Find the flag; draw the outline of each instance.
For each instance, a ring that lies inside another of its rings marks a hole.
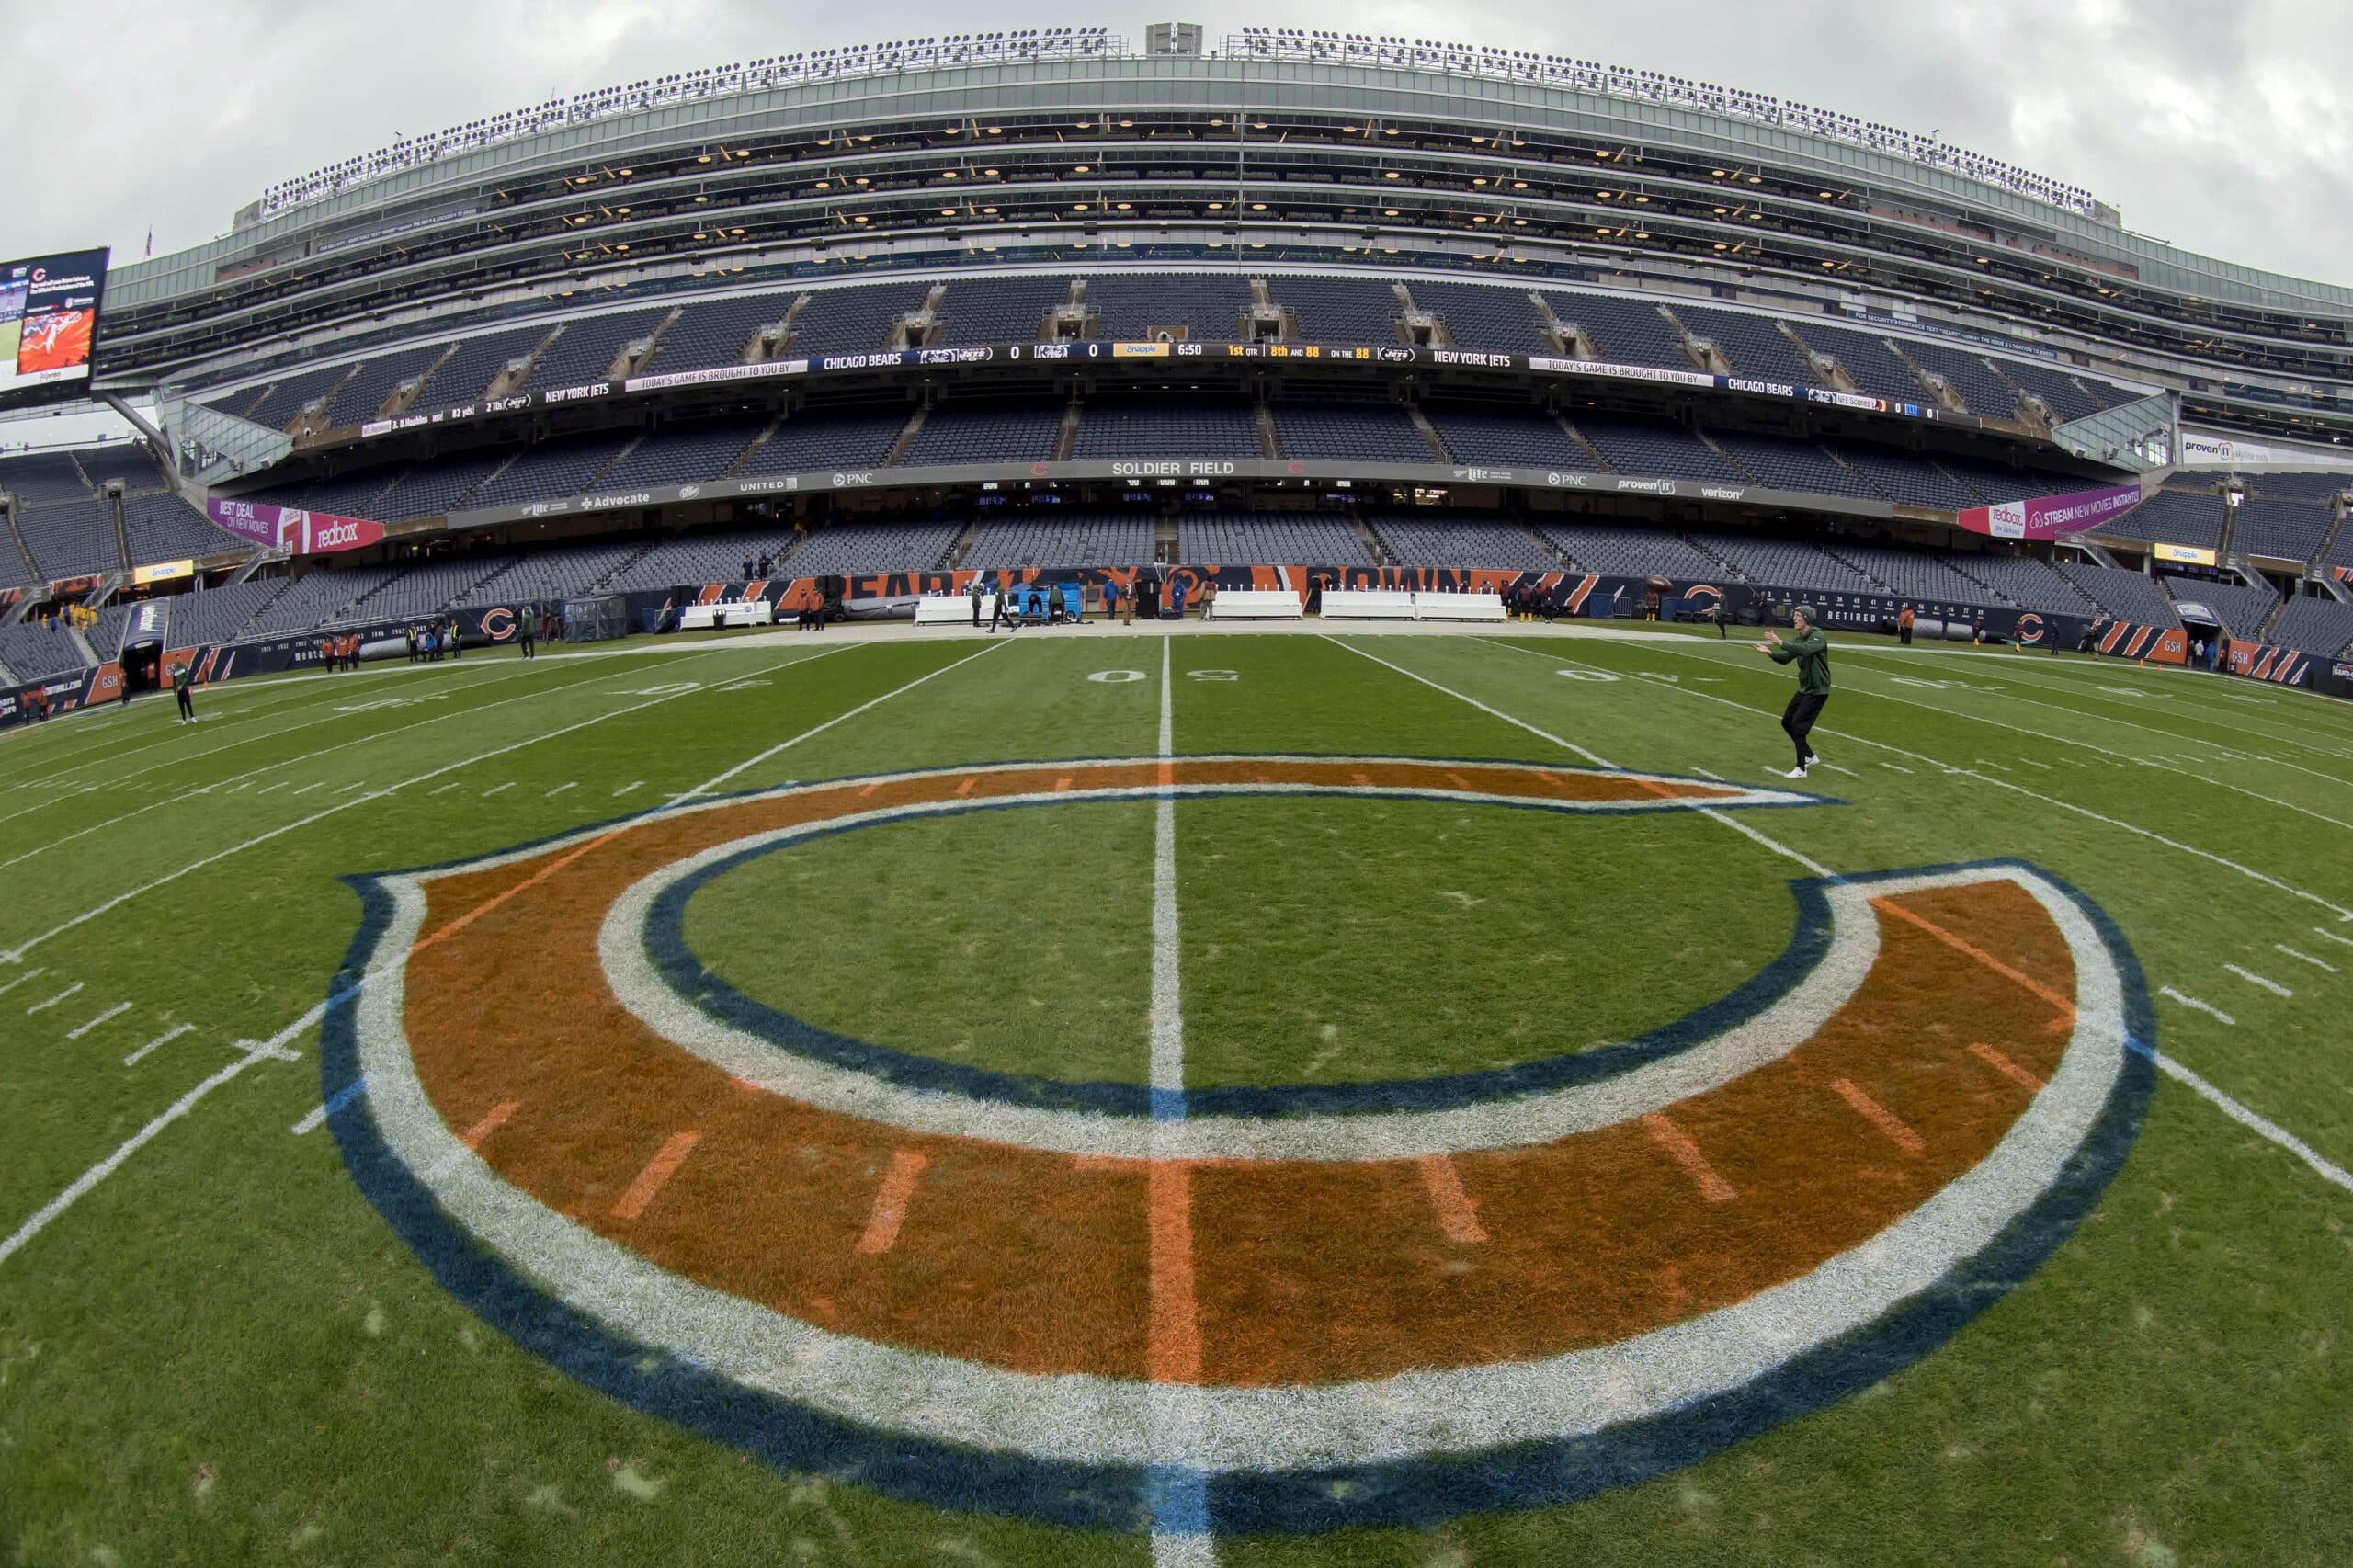
[[[153,231],[152,225],[146,236],[145,256],[152,258],[153,243]]]

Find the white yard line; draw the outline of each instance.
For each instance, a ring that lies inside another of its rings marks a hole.
[[[2322,907],[2344,921],[2353,921],[2353,912],[2326,898],[2222,856],[2170,837],[2148,828],[1974,769],[1954,767],[1918,752],[1847,732],[1824,729],[1819,733],[1889,753],[1939,770],[2001,789],[2143,838],[2225,869],[2286,894]],[[1699,693],[1685,684],[1664,687],[1760,717],[1771,718],[1771,711],[1711,693]],[[1560,655],[1488,638],[1480,640],[1495,648],[1566,664],[1577,664]],[[1683,653],[1659,641],[1659,652]],[[1716,662],[1704,653],[1691,653],[1684,655]]]
[[[1183,1075],[1183,1024],[1179,965],[1179,932],[1175,852],[1176,804],[1173,794],[1162,794],[1157,800],[1155,818],[1153,920],[1153,960],[1150,1024],[1150,1077],[1155,1116],[1162,1114],[1161,1101],[1175,1096],[1175,1114],[1181,1115]],[[1171,681],[1171,640],[1163,638],[1158,753],[1164,762],[1173,758],[1173,690]]]
[[[2160,1051],[2148,1052],[2156,1067],[2222,1111],[2227,1116],[2295,1155],[2323,1178],[2348,1191],[2353,1191],[2353,1175],[2329,1161],[2288,1131],[2264,1118],[2219,1089],[2199,1074]]]
[[[1604,768],[1617,769],[1617,765],[1589,750],[1387,660],[1326,635],[1324,640],[1347,652],[1379,664],[1424,686],[1460,701]],[[1696,813],[1722,824],[1798,864],[1817,877],[1835,880],[1836,873],[1790,846],[1773,839],[1729,813],[1702,807]],[[1683,690],[1682,686],[1670,684],[1668,689]]]
[[[2222,967],[2228,971],[2245,981],[2280,997],[2292,998],[2295,994],[2291,988],[2261,975],[2251,971],[2235,963],[2225,962]]]
[[[1011,643],[1010,637],[1003,643],[992,643],[979,652],[945,665],[746,759],[701,784],[671,798],[669,804],[679,804],[711,792],[749,769],[837,725],[858,716],[898,696]]]
[[[196,1085],[40,1209],[0,1244],[0,1264],[6,1260],[169,1125],[189,1112],[207,1095],[237,1076],[255,1062],[267,1059],[287,1059],[284,1042],[293,1037],[291,1028],[264,1044],[251,1044],[238,1058]],[[316,1007],[298,1024],[306,1028],[324,1009]]]
[[[70,1040],[80,1040],[105,1023],[131,1009],[134,1003],[126,1000],[103,1012],[81,1026],[68,1032],[64,1038]]]
[[[1175,796],[1163,792],[1155,801],[1151,1010],[1149,1019],[1149,1076],[1154,1131],[1184,1119],[1184,1025],[1179,960],[1181,941],[1176,884]],[[1214,1568],[1218,1557],[1209,1526],[1206,1483],[1198,1472],[1166,1460],[1194,1449],[1201,1416],[1174,1391],[1146,1404],[1155,1449],[1165,1460],[1148,1482],[1146,1506],[1154,1520],[1150,1538],[1154,1568]],[[1185,1317],[1184,1335],[1197,1337],[1189,1171],[1179,1163],[1155,1168],[1150,1198],[1152,1329],[1159,1333],[1164,1311]],[[1162,638],[1157,755],[1165,765],[1174,758],[1172,638]],[[1169,1158],[1155,1135],[1154,1160]],[[1159,1210],[1164,1207],[1183,1216],[1179,1224]]]
[[[127,1067],[135,1065],[140,1061],[162,1046],[194,1030],[197,1027],[191,1023],[182,1023],[138,1049],[123,1059],[123,1065]]]
[[[2172,1000],[2182,1006],[2205,1014],[2228,1026],[2235,1026],[2236,1019],[2210,1004],[2182,993],[2172,986],[2168,985],[2161,988],[2160,994]]]
[[[0,1244],[1,1264],[115,1170],[172,1122],[184,1116],[209,1093],[230,1081],[256,1062],[267,1059],[297,1060],[301,1054],[286,1048],[317,1025],[332,1011],[351,1003],[376,976],[405,961],[407,953],[392,955],[355,980],[351,984],[317,1003],[264,1043],[239,1042],[244,1049],[239,1058],[195,1086],[103,1160],[92,1167],[42,1208]],[[503,752],[538,744],[560,734],[675,699],[689,692],[674,692],[620,709],[599,717],[514,743],[499,749]],[[292,1131],[300,1134],[324,1120],[327,1108],[320,1108],[293,1125]],[[407,782],[415,782],[484,759],[480,756],[451,765]],[[807,662],[806,656],[783,661],[767,668],[779,669],[793,664]],[[358,1092],[357,1084],[337,1096],[338,1102]],[[170,875],[176,877],[196,868],[192,865]],[[318,815],[324,815],[346,808],[337,807]],[[829,721],[818,729],[828,728],[836,721]],[[485,753],[484,757],[499,753]]]
[[[531,746],[676,699],[701,688],[698,687],[642,700],[581,721],[509,743],[434,768],[386,787],[358,795],[186,864],[108,900],[0,953],[0,962],[19,962],[29,950],[182,877],[336,814],[386,798],[402,790]],[[788,660],[771,668],[802,661]]]

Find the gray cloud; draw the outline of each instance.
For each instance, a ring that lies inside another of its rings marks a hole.
[[[2130,226],[2226,260],[2336,281],[2353,233],[2353,95],[2334,65],[2353,56],[2353,8],[2309,0],[1981,0],[1964,6],[1888,6],[1883,0],[1814,0],[1796,6],[1684,0],[1538,13],[1492,1],[1312,0],[1281,8],[989,6],[938,4],[858,7],[739,0],[413,0],[401,6],[323,6],[285,0],[210,0],[194,8],[92,0],[75,14],[74,30],[97,45],[18,75],[0,109],[0,138],[17,170],[4,247],[14,254],[97,242],[135,257],[153,226],[158,253],[209,238],[267,184],[393,139],[555,95],[679,69],[802,49],[970,28],[1097,22],[1139,38],[1146,19],[1191,14],[1217,36],[1246,20],[1502,44],[1661,70],[1792,97],[1924,131],[2086,187],[2120,208]]]

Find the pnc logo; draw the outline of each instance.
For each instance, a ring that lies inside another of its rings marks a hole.
[[[2036,1267],[2086,1214],[2135,1138],[2152,1080],[2149,1004],[2131,952],[2099,910],[2034,867],[2009,861],[1797,881],[1788,949],[1719,1001],[1630,1040],[1497,1069],[1382,1082],[1196,1087],[1043,1078],[845,1037],[737,991],[693,945],[687,907],[712,880],[813,839],[914,819],[1097,802],[1308,797],[1554,813],[1606,844],[1617,815],[1825,808],[1821,797],[1660,775],[1427,758],[1201,757],[990,765],[809,784],[675,806],[459,865],[354,880],[368,914],[337,987],[364,985],[328,1019],[324,1072],[330,1122],[358,1187],[450,1290],[531,1350],[595,1387],[790,1470],[819,1470],[918,1500],[1091,1528],[1261,1534],[1408,1523],[1571,1500],[1664,1472],[1860,1390],[1927,1354]]]

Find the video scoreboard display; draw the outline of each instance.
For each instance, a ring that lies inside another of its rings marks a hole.
[[[104,248],[55,254],[0,263],[0,409],[85,397],[89,386],[108,254]]]

